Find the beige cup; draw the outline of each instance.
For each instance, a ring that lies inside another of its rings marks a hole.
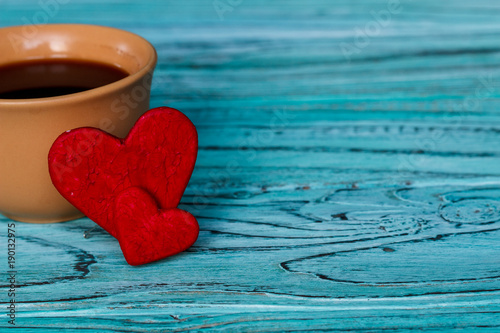
[[[67,221],[84,215],[63,198],[53,186],[48,171],[48,152],[55,139],[64,131],[85,126],[90,126],[100,128],[119,137],[125,137],[138,118],[149,109],[150,86],[157,57],[153,46],[144,39],[132,33],[112,28],[89,25],[69,24],[40,25],[30,30],[25,26],[0,28],[0,66],[23,61],[54,58],[62,58],[103,63],[120,67],[131,75],[117,81],[94,89],[62,96],[30,99],[0,99],[0,213],[14,220],[37,223],[45,223]]]

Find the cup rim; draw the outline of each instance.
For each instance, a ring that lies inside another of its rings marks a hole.
[[[53,104],[56,103],[77,102],[86,100],[90,97],[98,97],[114,91],[118,91],[132,84],[149,73],[153,74],[157,61],[157,52],[153,45],[147,40],[141,36],[126,30],[102,25],[86,24],[59,23],[53,24],[44,24],[37,27],[39,29],[45,29],[58,28],[62,30],[67,27],[95,28],[109,30],[114,30],[122,34],[128,35],[140,40],[146,47],[150,49],[150,55],[145,65],[136,72],[121,79],[105,85],[80,92],[64,95],[38,98],[20,99],[0,99],[0,105],[25,106],[29,106],[35,104],[49,103]],[[22,29],[22,25],[1,27],[0,31],[10,29]]]

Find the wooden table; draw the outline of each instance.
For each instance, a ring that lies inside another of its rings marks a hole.
[[[151,107],[166,105],[180,109],[193,120],[199,131],[199,159],[180,207],[195,214],[202,229],[197,243],[184,253],[150,265],[131,267],[124,261],[117,241],[101,229],[95,229],[88,240],[82,234],[95,225],[88,219],[44,226],[16,222],[17,259],[16,327],[26,332],[49,332],[274,331],[360,330],[365,331],[500,331],[500,287],[500,4],[494,0],[419,1],[327,0],[301,1],[226,0],[172,1],[60,1],[9,1],[1,2],[0,21],[1,26],[46,22],[75,22],[108,25],[130,30],[150,40],[158,50],[159,60],[153,87]],[[8,327],[8,278],[2,278],[0,331]],[[2,218],[0,267],[7,271],[6,234],[9,220]]]

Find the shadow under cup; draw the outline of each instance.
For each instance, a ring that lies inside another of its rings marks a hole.
[[[99,128],[123,139],[140,116],[149,109],[150,90],[153,71],[157,60],[156,52],[152,45],[144,39],[132,33],[112,28],[90,25],[68,24],[50,24],[36,27],[35,31],[28,31],[25,26],[0,28],[0,120],[0,213],[14,220],[38,223],[60,222],[84,216],[79,211],[62,197],[52,184],[48,169],[48,153],[52,144],[61,133],[74,128],[89,126]]]

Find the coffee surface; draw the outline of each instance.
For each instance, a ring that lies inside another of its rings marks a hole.
[[[109,84],[124,78],[130,74],[118,67],[108,64],[86,61],[67,59],[44,59],[40,60],[26,61],[0,66],[0,99],[27,99],[60,96],[85,91]]]

